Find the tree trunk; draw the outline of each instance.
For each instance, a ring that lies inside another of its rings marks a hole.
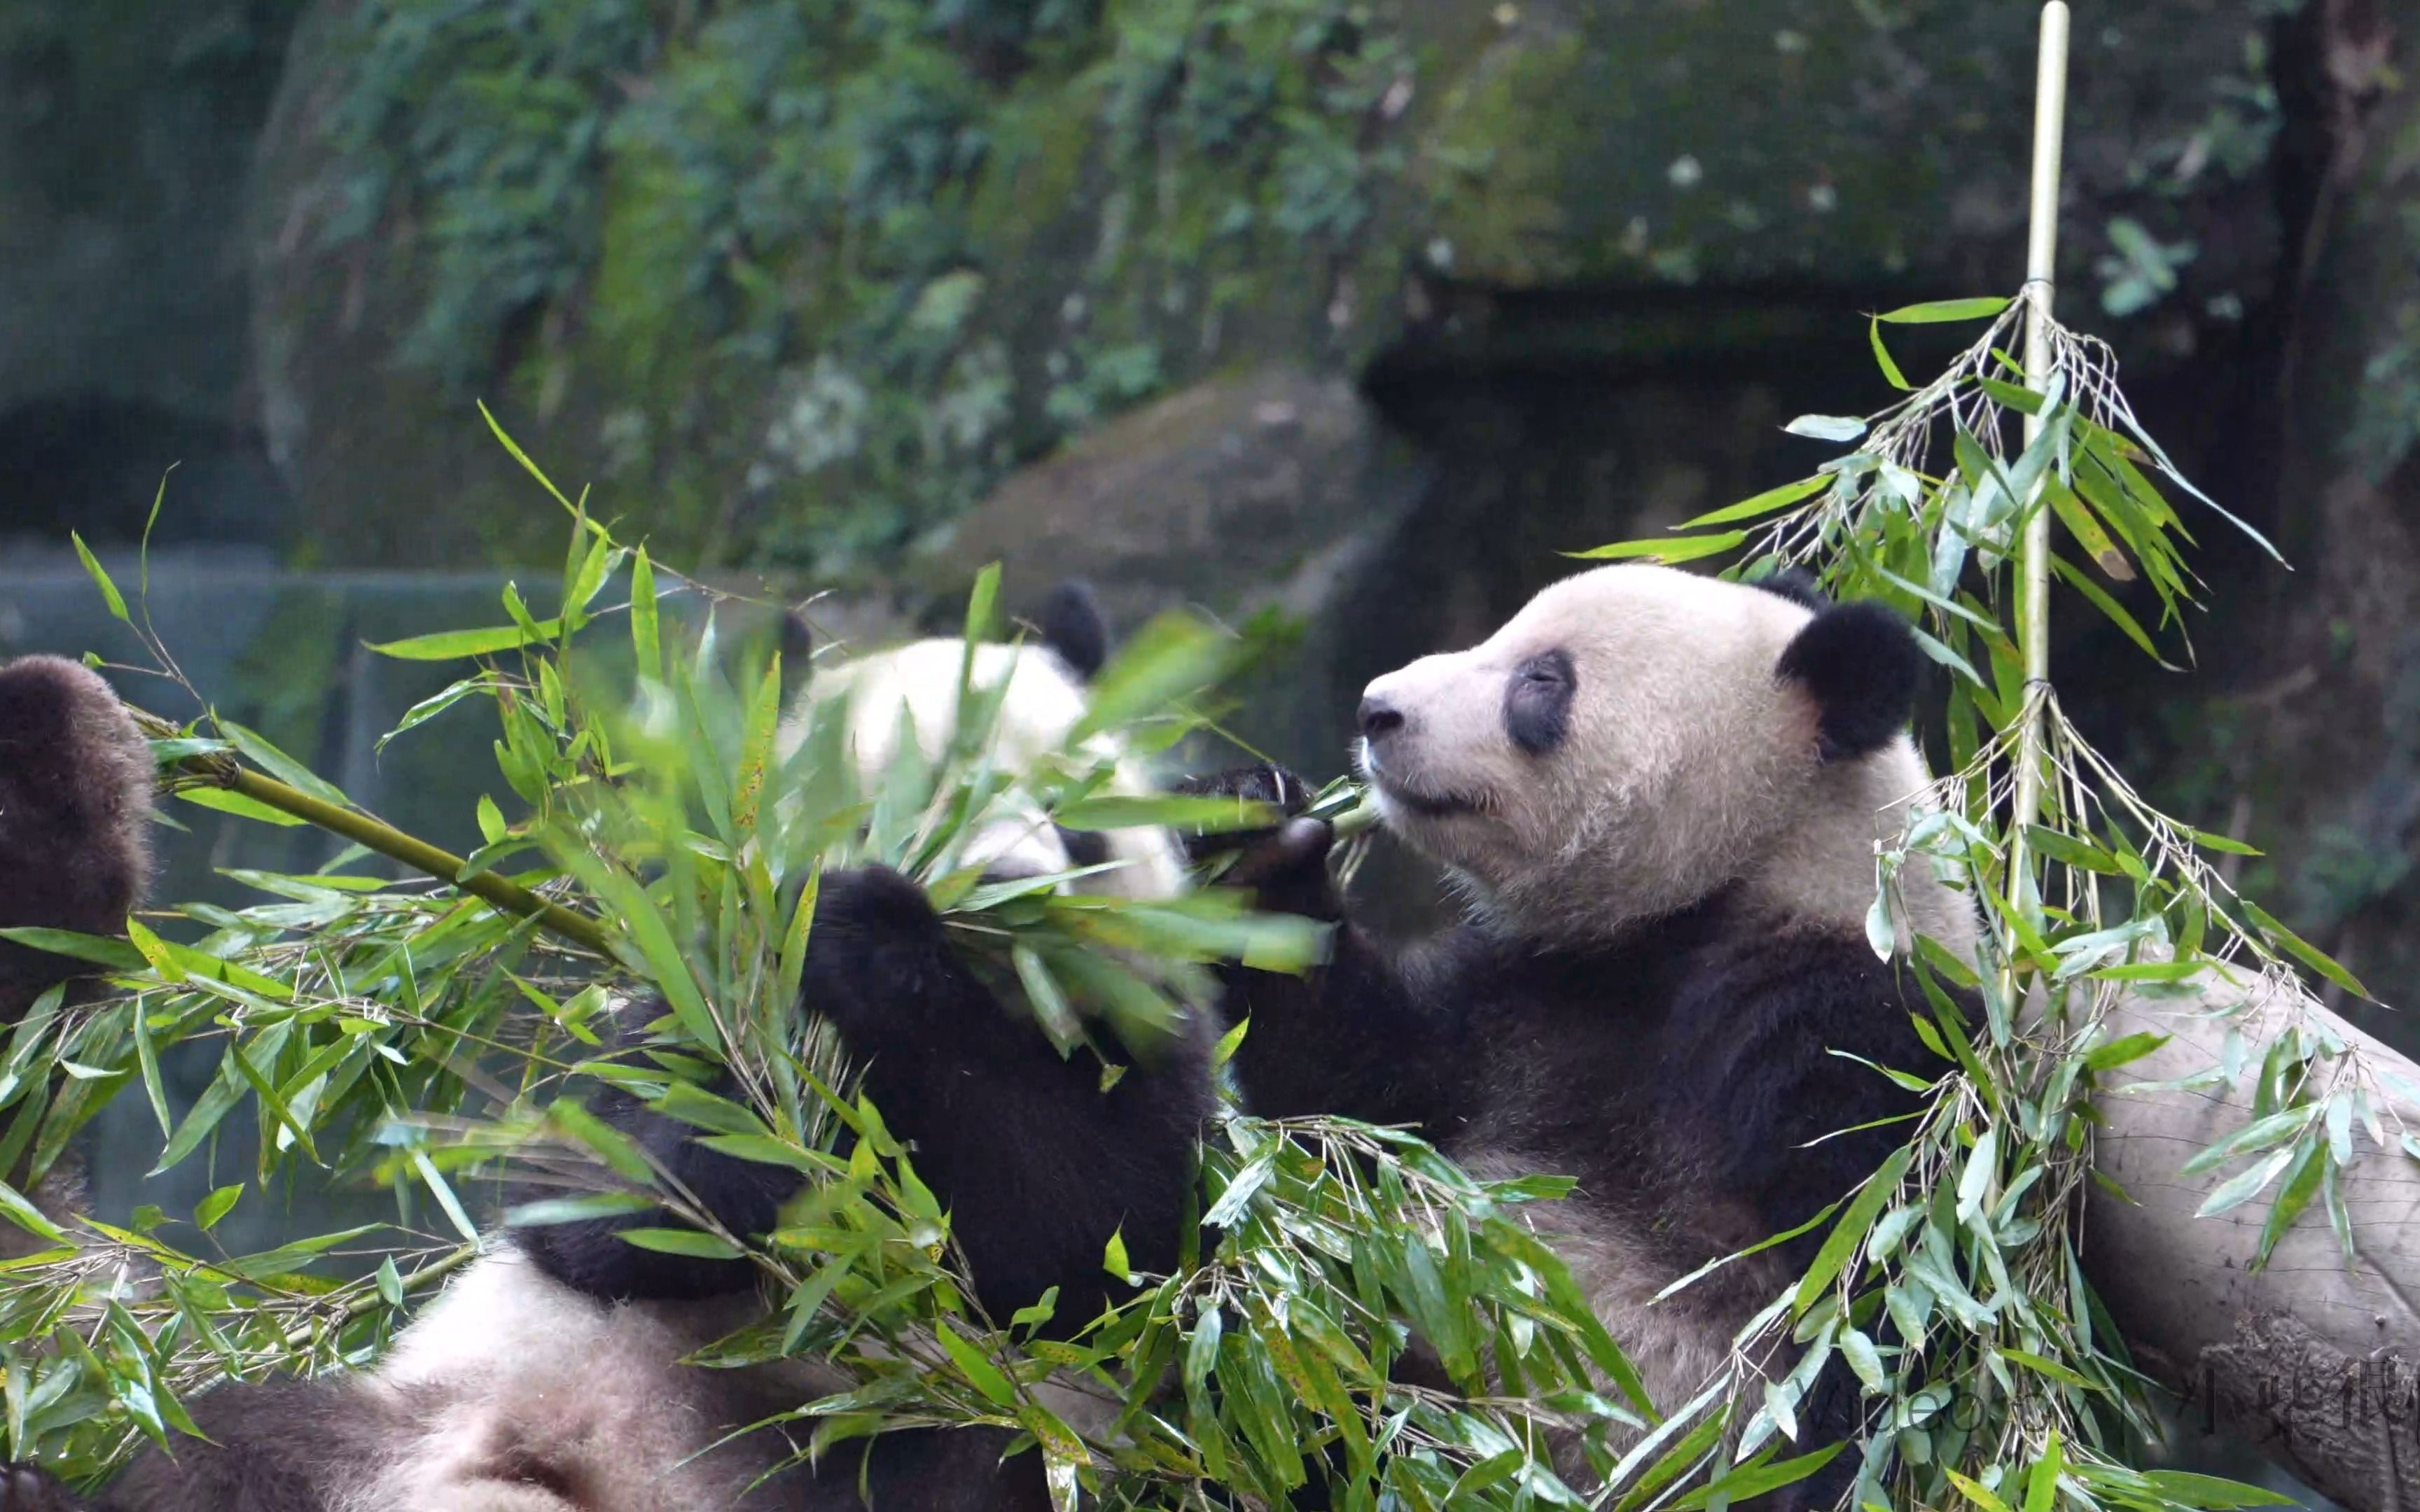
[[[2275,1187],[2226,1213],[2196,1219],[2197,1207],[2241,1163],[2193,1178],[2178,1174],[2185,1160],[2249,1121],[2257,1060],[2226,1090],[2107,1092],[2098,1103],[2109,1123],[2097,1143],[2096,1167],[2133,1199],[2095,1191],[2087,1210],[2086,1265],[2146,1371],[2180,1394],[2189,1419],[2254,1446],[2352,1512],[2395,1512],[2420,1507],[2420,1165],[2400,1149],[2398,1122],[2420,1134],[2420,1108],[2407,1095],[2420,1081],[2420,1067],[2315,1004],[2308,1011],[2405,1088],[2372,1087],[2392,1149],[2380,1150],[2355,1123],[2356,1156],[2343,1184],[2355,1253],[2349,1262],[2320,1201],[2311,1203],[2259,1270],[2251,1264]],[[2149,1082],[2184,1077],[2218,1065],[2224,1026],[2130,998],[2112,1016],[2113,1036],[2147,1030],[2174,1038],[2117,1075]],[[2281,1002],[2253,1041],[2291,1021]]]

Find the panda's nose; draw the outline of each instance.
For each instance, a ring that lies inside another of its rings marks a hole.
[[[1402,728],[1405,717],[1393,704],[1382,697],[1370,696],[1363,699],[1358,707],[1358,723],[1362,736],[1369,740],[1376,740]]]

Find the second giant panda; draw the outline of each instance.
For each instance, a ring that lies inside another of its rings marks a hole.
[[[1469,903],[1469,921],[1400,950],[1355,926],[1326,869],[1326,825],[1297,817],[1243,858],[1265,906],[1342,921],[1328,964],[1307,979],[1239,970],[1230,975],[1231,1012],[1251,1019],[1234,1063],[1247,1103],[1264,1117],[1329,1113],[1415,1127],[1484,1177],[1543,1172],[1576,1177],[1575,1195],[1537,1214],[1664,1412],[1691,1400],[1730,1361],[1734,1335],[1805,1268],[1822,1228],[1724,1268],[1657,1304],[1659,1290],[1711,1261],[1802,1225],[1874,1171],[1905,1131],[1885,1123],[1915,1107],[1913,1096],[1847,1056],[1902,1069],[1928,1063],[1908,1015],[1924,1002],[1911,979],[1867,943],[1878,842],[1893,840],[1928,775],[1906,732],[1922,662],[1909,625],[1876,604],[1830,604],[1802,578],[1750,587],[1640,564],[1597,569],[1550,586],[1480,646],[1421,659],[1370,683],[1358,711],[1357,761],[1389,832],[1444,868]],[[1971,960],[1976,921],[1961,895],[1915,857],[1901,874],[1900,947],[1918,931]],[[1802,1443],[1824,1444],[1856,1433],[1854,1382],[1836,1368],[1797,1410]],[[1282,804],[1305,788],[1268,768],[1243,768],[1193,785]],[[1829,1505],[1855,1465],[1845,1456],[1786,1499]]]
[[[754,1273],[745,1265],[639,1250],[616,1234],[644,1216],[520,1230],[446,1288],[371,1372],[298,1381],[226,1384],[188,1403],[204,1439],[146,1451],[92,1504],[30,1466],[0,1467],[0,1512],[635,1512],[670,1506],[809,1512],[859,1506],[861,1475],[878,1508],[1019,1512],[1049,1506],[1038,1454],[1001,1460],[1011,1436],[993,1429],[904,1430],[766,1478],[793,1450],[778,1429],[728,1433],[846,1385],[809,1361],[721,1371],[684,1365],[681,1358],[762,1313]],[[800,1002],[831,1020],[891,1129],[914,1144],[917,1168],[948,1211],[985,1312],[1001,1319],[1060,1285],[1055,1326],[1072,1331],[1095,1317],[1114,1288],[1100,1263],[1107,1240],[1121,1229],[1136,1269],[1173,1270],[1189,1201],[1199,1126],[1215,1107],[1208,1025],[1189,1025],[1164,1054],[1135,1065],[1108,1090],[1085,1057],[1062,1057],[1027,1016],[1008,1011],[965,965],[923,891],[898,873],[869,867],[821,879]],[[975,686],[1000,687],[994,755],[1008,769],[1061,746],[1086,710],[1084,678],[1097,668],[1107,638],[1087,595],[1062,591],[1042,619],[1045,640],[974,648]],[[950,741],[964,642],[935,640],[862,658],[808,685],[807,702],[847,693],[854,761],[870,779],[889,761],[904,706],[928,761]],[[1003,810],[977,825],[969,851],[997,874],[1042,875],[1109,861],[1091,884],[1152,898],[1183,885],[1177,842],[1156,829],[1071,836],[1035,811]],[[635,1101],[610,1101],[596,1110],[638,1138],[733,1232],[764,1233],[796,1180],[709,1151]],[[1113,784],[1140,793],[1140,772],[1120,761]],[[0,870],[46,852],[0,852]],[[124,826],[84,826],[96,846]],[[17,794],[38,810],[62,795]]]

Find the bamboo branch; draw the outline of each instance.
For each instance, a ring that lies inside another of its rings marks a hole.
[[[312,796],[287,783],[247,769],[226,754],[185,756],[168,770],[227,790],[368,848],[518,917],[536,919],[543,927],[574,943],[605,954],[612,954],[613,932],[600,920],[553,902],[490,871],[465,877],[467,859],[403,832],[363,812]],[[130,710],[149,735],[172,737],[179,733],[173,726],[143,711]]]

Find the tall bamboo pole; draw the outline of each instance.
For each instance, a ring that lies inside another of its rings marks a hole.
[[[2051,326],[2054,307],[2064,112],[2067,89],[2070,15],[2065,0],[2048,0],[2040,18],[2026,277],[2025,383],[2036,394],[2047,392],[2053,366]],[[2040,497],[2047,474],[2024,504],[2024,527],[2019,548],[2020,591],[2018,633],[2026,689],[2020,728],[2008,884],[2011,903],[2022,907],[2027,903],[2029,864],[2024,831],[2040,818],[2043,785],[2043,697],[2049,675],[2050,513]],[[2047,417],[2039,412],[2024,417],[2023,435],[2029,447],[2041,432]]]

